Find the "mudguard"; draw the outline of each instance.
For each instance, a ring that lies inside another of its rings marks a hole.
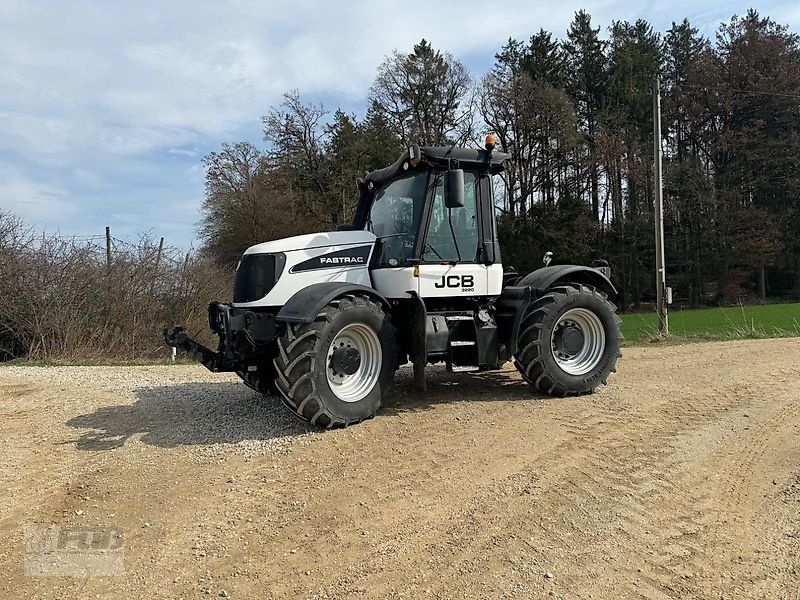
[[[534,292],[546,290],[556,283],[582,283],[593,286],[612,297],[617,295],[617,290],[608,278],[598,270],[591,267],[579,265],[558,265],[545,267],[532,272],[521,279],[515,285],[520,287],[525,286],[531,287]]]
[[[300,290],[293,295],[280,310],[276,317],[276,321],[288,323],[309,323],[313,321],[324,307],[333,299],[344,294],[362,293],[380,302],[385,310],[390,308],[389,302],[373,288],[362,285],[341,281],[315,283]]]
[[[545,293],[547,289],[558,283],[581,283],[593,286],[612,297],[617,296],[617,290],[611,282],[603,273],[591,267],[576,265],[560,265],[541,268],[528,274],[513,285],[504,288],[497,302],[498,312],[498,323],[501,338],[510,356],[517,352],[517,339],[521,322],[530,302]]]

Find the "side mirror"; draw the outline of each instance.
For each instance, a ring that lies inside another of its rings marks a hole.
[[[446,175],[444,192],[445,194],[445,205],[448,209],[464,207],[464,171],[461,169],[452,169],[447,171]]]

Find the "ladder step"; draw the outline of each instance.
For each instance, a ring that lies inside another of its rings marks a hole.
[[[471,372],[480,370],[478,366],[471,366],[453,365],[451,369],[452,372]]]
[[[462,315],[451,315],[444,317],[449,321],[474,321],[474,318],[472,316]]]
[[[477,342],[473,341],[450,341],[450,345],[453,347],[470,346],[475,346]]]

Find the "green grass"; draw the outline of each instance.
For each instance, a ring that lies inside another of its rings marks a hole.
[[[778,304],[681,310],[671,310],[669,314],[669,324],[670,332],[676,341],[735,339],[743,339],[800,336],[800,302],[790,304]],[[656,313],[622,313],[622,330],[628,344],[646,343],[658,340],[658,321]]]

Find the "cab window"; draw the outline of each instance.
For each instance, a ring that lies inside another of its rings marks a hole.
[[[368,227],[377,237],[384,237],[393,235],[414,233],[418,228],[425,201],[425,196],[427,172],[418,172],[406,175],[391,182],[376,192],[372,205]]]
[[[444,177],[439,177],[436,184],[425,246],[423,250],[422,259],[427,262],[475,262],[477,258],[479,236],[478,231],[477,198],[479,181],[472,172],[464,172],[464,206],[460,208],[446,209],[444,199]]]
[[[376,191],[366,228],[379,238],[379,263],[386,264],[391,258],[401,262],[412,257],[415,243],[425,205],[428,174],[427,170],[418,170],[390,182]]]

